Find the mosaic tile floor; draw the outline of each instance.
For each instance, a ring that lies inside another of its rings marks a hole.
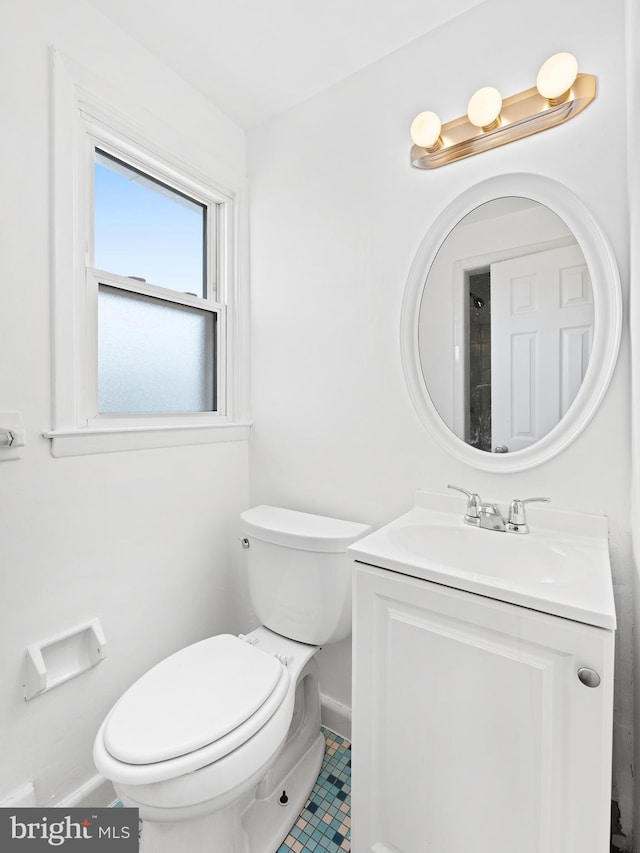
[[[306,804],[292,829],[276,853],[338,853],[338,851],[350,851],[351,749],[349,742],[323,727],[326,744],[325,753],[319,777]]]
[[[276,853],[340,853],[340,851],[350,851],[351,751],[350,742],[326,728],[322,727],[326,742],[324,758],[319,776],[308,800],[290,832]],[[115,807],[122,807],[122,803],[116,802]]]

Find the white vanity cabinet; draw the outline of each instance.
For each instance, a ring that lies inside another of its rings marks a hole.
[[[355,565],[352,832],[352,853],[609,853],[609,835],[614,631],[356,561]]]

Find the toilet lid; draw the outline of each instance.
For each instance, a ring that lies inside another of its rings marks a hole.
[[[132,764],[150,764],[184,755],[211,744],[241,726],[267,701],[286,672],[278,659],[231,635],[218,635],[183,649],[156,665],[129,688],[113,709],[105,727],[104,744],[113,758]]]

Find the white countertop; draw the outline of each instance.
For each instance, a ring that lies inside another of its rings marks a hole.
[[[526,508],[529,534],[512,534],[481,529],[463,523],[466,501],[462,496],[442,495],[418,491],[414,508],[402,516],[361,539],[348,548],[348,555],[356,561],[561,617],[607,629],[615,629],[616,621],[608,547],[608,526],[606,517],[530,506]]]

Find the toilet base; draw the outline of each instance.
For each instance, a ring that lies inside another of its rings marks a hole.
[[[215,845],[215,853],[245,853],[247,848],[239,814],[234,810],[225,810],[188,821],[170,822],[158,822],[152,821],[144,822],[140,842],[140,853],[176,853],[181,850],[190,853],[213,853]]]
[[[177,849],[191,853],[275,853],[295,822],[312,790],[321,768],[325,746],[324,736],[320,732],[298,761],[279,782],[279,787],[264,799],[253,798],[241,808],[233,808],[185,821],[144,821],[139,853],[176,853]],[[283,806],[279,801],[284,790],[289,801]]]
[[[293,825],[306,802],[312,790],[321,768],[325,747],[325,738],[320,732],[316,739],[298,762],[282,780],[281,788],[274,790],[267,799],[253,801],[242,817],[242,822],[247,838],[247,853],[275,853]],[[284,807],[279,801],[284,790],[289,800]]]

